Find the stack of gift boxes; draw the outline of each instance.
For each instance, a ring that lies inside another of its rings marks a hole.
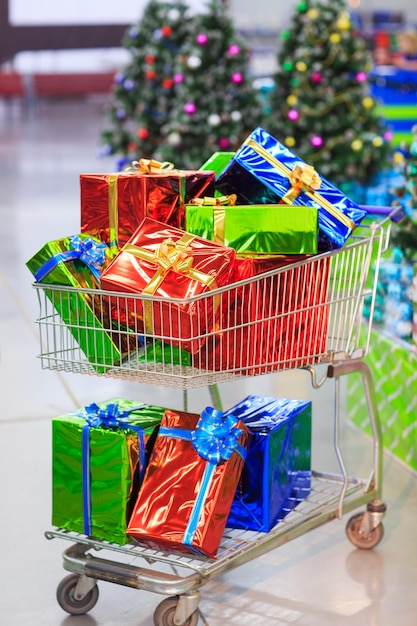
[[[300,367],[307,342],[311,353],[322,353],[326,346],[329,256],[322,255],[318,264],[296,262],[343,246],[367,213],[265,131],[257,127],[235,154],[217,153],[197,171],[174,170],[173,165],[142,159],[120,174],[81,174],[81,226],[78,234],[48,243],[26,263],[38,283],[43,283],[46,295],[98,374],[137,351],[139,342],[147,351],[147,338],[157,337],[146,357],[156,361],[165,359],[208,369],[243,368],[251,375],[255,364],[288,360]],[[53,525],[119,544],[134,540],[143,546],[215,557],[226,526],[268,532],[292,507],[309,493],[311,476],[311,402],[250,396],[224,413],[207,406],[199,415],[119,399],[92,405],[53,420]],[[286,282],[294,287],[282,293],[276,281],[264,282],[262,295],[257,281],[246,280],[287,265]],[[47,285],[83,288],[79,291],[68,290],[65,299]],[[234,300],[225,300],[223,287],[234,284]],[[263,320],[261,333],[268,341],[260,341],[259,326],[248,322]],[[146,296],[142,298],[117,297],[117,293]],[[190,297],[215,294],[190,303]]]

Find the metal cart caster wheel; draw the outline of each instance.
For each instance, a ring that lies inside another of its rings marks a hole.
[[[198,620],[198,610],[193,613],[186,621],[180,624],[176,624],[174,621],[175,613],[179,598],[177,597],[172,597],[164,600],[158,605],[154,613],[154,626],[197,626]]]
[[[64,578],[57,587],[56,596],[58,603],[64,611],[72,615],[83,615],[92,609],[97,602],[99,594],[98,586],[94,585],[82,599],[76,599],[75,592],[79,576],[76,574],[71,574]]]
[[[379,524],[368,532],[361,530],[362,521],[364,517],[365,513],[360,513],[353,516],[348,520],[346,527],[346,533],[349,540],[354,546],[360,549],[371,549],[378,545],[382,539],[384,534],[384,528],[381,522]]]

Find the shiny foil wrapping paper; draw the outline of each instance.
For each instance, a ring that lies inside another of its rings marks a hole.
[[[97,405],[104,410],[109,404],[116,404],[121,411],[129,411],[127,427],[88,427],[86,419],[87,413],[86,408],[52,419],[52,524],[63,529],[89,535],[96,539],[105,540],[123,545],[129,540],[126,534],[127,523],[151,451],[157,428],[165,410],[161,407],[141,404],[130,400],[117,398]],[[87,443],[83,438],[87,436]]]
[[[303,183],[302,170],[308,168],[305,163],[263,129],[258,126],[241,146],[232,160],[216,180],[216,189],[224,194],[237,193],[237,204],[275,204],[281,201],[289,205],[313,206],[319,209],[319,250],[324,251],[338,248],[344,245],[357,225],[358,226],[367,213],[317,172],[312,181]]]
[[[234,451],[228,460],[217,465],[214,469],[206,489],[203,489],[205,475],[210,463],[199,455],[192,442],[185,437],[195,430],[201,415],[182,412],[166,411],[154,447],[146,472],[144,481],[127,530],[128,534],[140,544],[172,553],[191,553],[215,558],[222,537],[243,466],[244,461],[241,455]],[[237,427],[242,430],[237,444],[246,449],[250,443],[247,428],[236,419]],[[192,518],[196,521],[192,536],[188,535]],[[166,436],[161,435],[164,429],[169,429]]]
[[[120,299],[119,310],[129,326],[144,333],[146,338],[152,336],[170,343],[191,352],[197,351],[204,340],[198,337],[215,324],[218,316],[216,307],[217,301],[215,297],[183,303],[173,301],[173,299],[185,300],[208,292],[231,282],[234,275],[235,250],[231,249],[191,235],[150,218],[146,218],[133,236],[103,273],[101,279],[103,289],[132,294],[146,294],[155,296],[155,300],[132,301]],[[186,264],[183,271],[180,264],[177,269],[169,265],[169,258],[174,258],[178,251],[180,261]],[[163,257],[163,262],[167,261],[170,269],[164,270],[156,260],[159,252]],[[174,245],[167,258],[161,251],[165,250],[169,241]],[[151,284],[159,286],[151,289]],[[160,280],[154,281],[159,276]]]
[[[268,532],[289,512],[288,502],[294,501],[294,490],[301,476],[303,483],[303,497],[307,497],[310,491],[311,481],[311,452],[312,406],[310,401],[282,398],[276,398],[257,396],[249,396],[225,413],[234,415],[243,421],[251,433],[251,440],[244,466],[226,527]],[[300,500],[300,491],[298,490],[296,499]]]
[[[326,351],[328,323],[328,284],[330,259],[325,256],[308,263],[308,256],[289,256],[280,258],[235,259],[236,279],[244,281],[258,275],[260,280],[235,286],[230,294],[230,301],[222,306],[223,316],[216,332],[194,357],[194,365],[198,368],[219,371],[236,371],[245,375],[263,374],[284,369],[305,367]],[[266,277],[262,275],[285,266],[285,271]],[[301,265],[296,262],[305,260]]]
[[[119,362],[125,352],[136,345],[135,337],[130,340],[122,333],[118,333],[112,329],[110,304],[106,299],[94,297],[88,294],[76,293],[69,292],[65,293],[45,289],[46,294],[87,358],[98,373],[103,373],[107,367]],[[25,264],[35,277],[44,274],[42,278],[38,277],[36,282],[88,289],[100,289],[98,269],[95,276],[88,264],[78,259],[66,260],[66,255],[71,250],[70,237],[48,242]],[[92,240],[100,244],[98,239],[93,238],[86,234],[82,234],[78,236],[82,241]],[[107,248],[105,261],[101,267],[100,272],[111,261]],[[51,264],[52,270],[47,273],[41,271],[47,264]]]
[[[316,254],[318,247],[318,209],[313,207],[278,205],[214,206],[202,206],[186,205],[186,231],[220,244],[234,248],[239,256],[254,256],[278,254]]]
[[[214,171],[204,171],[173,170],[159,173],[141,174],[137,172],[110,174],[80,174],[81,202],[81,231],[96,234],[107,243],[115,237],[119,247],[126,243],[134,233],[144,218],[148,217],[180,228],[184,227],[184,218],[185,204],[195,197],[199,196],[214,179]]]

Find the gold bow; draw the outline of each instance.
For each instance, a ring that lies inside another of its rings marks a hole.
[[[166,239],[155,251],[151,251],[132,244],[127,244],[123,247],[123,251],[132,254],[140,259],[148,261],[157,265],[157,269],[154,275],[146,286],[141,292],[153,296],[167,275],[171,272],[184,275],[205,285],[210,289],[216,288],[216,282],[214,277],[204,273],[192,267],[193,257],[189,255],[191,250],[189,245],[196,236],[186,233],[179,240],[174,241],[170,238]],[[145,331],[151,333],[152,331],[152,303],[144,300],[143,305],[144,313]]]
[[[131,165],[126,167],[124,170],[125,173],[152,174],[157,174],[166,171],[170,171],[174,169],[174,164],[170,162],[166,161],[162,162],[152,159],[145,159],[143,158],[135,161],[132,161]]]
[[[291,183],[291,187],[281,200],[287,204],[292,204],[295,199],[302,191],[309,192],[313,192],[319,189],[321,185],[321,181],[320,177],[315,170],[313,166],[307,164],[302,166],[296,165],[290,174],[289,178]]]
[[[208,197],[206,196],[202,198],[195,198],[191,200],[190,204],[198,206],[235,206],[237,198],[237,194],[229,194],[231,195],[226,195],[215,197]]]

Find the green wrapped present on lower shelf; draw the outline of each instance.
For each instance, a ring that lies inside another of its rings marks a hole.
[[[143,404],[124,399],[114,399],[100,404],[92,404],[78,411],[57,417],[52,420],[52,524],[63,529],[83,534],[93,538],[123,545],[128,541],[126,534],[127,523],[142,480],[158,427],[165,411],[162,407]]]

